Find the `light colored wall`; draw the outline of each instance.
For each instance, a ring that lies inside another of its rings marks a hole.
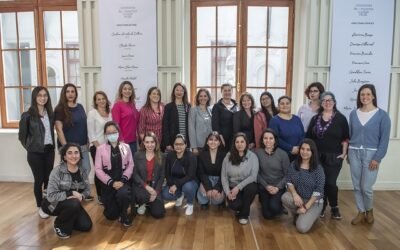
[[[329,89],[331,14],[331,0],[297,0],[295,8],[295,21],[293,79],[292,98],[295,111],[305,101],[303,93],[305,86],[312,81],[322,81]],[[163,96],[163,100],[167,102],[173,84],[178,81],[183,81],[189,88],[190,84],[190,0],[157,0],[158,44],[158,80]],[[88,110],[93,92],[102,87],[101,78],[101,68],[99,47],[98,20],[98,0],[78,0],[78,9],[81,62],[82,101]],[[388,153],[382,162],[381,168],[375,189],[393,189],[400,190],[400,171],[397,171],[397,164],[400,160],[398,152],[400,147],[400,95],[400,0],[396,0],[396,11],[391,84],[391,89],[389,113],[392,120],[392,130]],[[0,130],[0,181],[32,181],[32,175],[26,160],[26,154],[17,139],[17,130]],[[342,188],[352,188],[348,165],[345,163],[338,181]]]

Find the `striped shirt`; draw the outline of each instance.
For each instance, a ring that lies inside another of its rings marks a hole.
[[[185,105],[183,104],[176,104],[178,112],[179,126],[179,133],[185,136],[186,136],[186,118]]]
[[[140,116],[138,132],[143,135],[150,131],[155,133],[156,136],[159,141],[159,143],[161,143],[162,135],[162,121],[164,113],[164,104],[161,103],[159,106],[159,112],[155,112],[151,107],[142,107],[140,111]]]

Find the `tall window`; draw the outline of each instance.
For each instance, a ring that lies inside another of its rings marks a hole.
[[[291,81],[293,40],[293,1],[273,0],[237,0],[225,1],[191,0],[191,19],[192,23],[191,34],[191,47],[192,97],[199,88],[208,88],[212,94],[214,102],[220,98],[220,85],[227,82],[234,86],[236,98],[244,91],[252,93],[258,105],[260,93],[268,89],[276,98],[284,94],[291,94]]]
[[[76,1],[67,0],[63,1],[36,0],[22,2],[18,1],[0,2],[0,101],[1,123],[3,128],[10,128],[17,127],[21,113],[29,108],[31,99],[31,92],[34,87],[40,85],[48,87],[54,107],[57,103],[62,86],[68,82],[73,83],[80,86],[79,77],[79,51],[78,24],[76,8]]]

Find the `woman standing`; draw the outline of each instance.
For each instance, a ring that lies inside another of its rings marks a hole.
[[[173,145],[176,135],[179,134],[184,135],[186,144],[186,146],[190,147],[189,139],[188,126],[188,116],[191,106],[188,101],[188,96],[186,88],[182,83],[176,83],[173,88],[171,96],[171,102],[165,106],[165,112],[163,117],[162,130],[162,149],[168,152],[173,151]]]
[[[147,132],[144,137],[139,151],[134,156],[134,166],[132,190],[132,202],[140,205],[136,212],[142,216],[146,210],[146,205],[149,207],[151,215],[155,218],[160,218],[164,217],[165,213],[164,203],[161,197],[161,190],[165,175],[165,162],[160,150],[160,146],[156,135],[152,132]]]
[[[260,144],[260,139],[263,132],[269,125],[271,118],[277,114],[278,114],[278,111],[275,105],[274,99],[271,93],[267,91],[266,91],[261,94],[260,99],[261,109],[255,114],[254,119],[254,134],[255,138],[256,148],[260,148],[262,144]]]
[[[291,114],[291,98],[287,96],[283,96],[278,99],[279,113],[271,119],[270,128],[274,130],[277,134],[279,139],[278,146],[285,151],[286,151],[289,156],[290,161],[293,161],[299,153],[299,146],[305,135],[303,126],[299,117],[295,115]]]
[[[192,215],[194,201],[198,185],[196,178],[196,172],[197,164],[196,157],[188,150],[186,150],[187,145],[184,135],[178,134],[173,143],[174,147],[174,151],[168,153],[166,160],[166,173],[165,171],[167,185],[163,187],[162,196],[166,200],[176,200],[175,206],[178,207],[182,206],[184,195],[187,199],[187,207],[185,213],[187,215]]]
[[[221,90],[222,98],[213,106],[212,113],[212,130],[218,132],[221,136],[223,145],[226,149],[230,149],[232,144],[233,130],[233,115],[238,109],[236,102],[232,97],[232,85],[228,83],[221,85]]]
[[[318,152],[315,143],[310,139],[305,138],[300,147],[300,152],[296,160],[292,162],[288,170],[287,183],[288,192],[282,195],[282,203],[293,217],[298,232],[303,233],[307,233],[318,218],[323,208],[324,189],[325,177],[322,167],[318,164]]]
[[[221,174],[221,179],[224,191],[228,199],[228,204],[230,208],[236,212],[240,224],[244,225],[248,223],[248,219],[250,212],[250,207],[257,193],[257,175],[259,167],[259,163],[257,157],[248,147],[249,144],[244,133],[238,132],[233,139],[234,144],[229,152],[226,156],[223,162]]]
[[[135,99],[136,97],[134,88],[132,83],[128,81],[123,81],[120,85],[118,91],[115,104],[113,106],[111,111],[113,120],[118,124],[121,131],[119,140],[129,145],[132,153],[136,152],[137,148],[137,129],[140,115],[135,105],[136,104]]]
[[[258,190],[262,213],[265,219],[272,219],[281,214],[282,212],[282,205],[281,198],[285,190],[287,171],[289,164],[290,164],[288,156],[282,149],[278,148],[278,137],[272,129],[267,129],[264,130],[259,142],[261,146],[256,152],[259,162],[258,183]]]
[[[204,146],[205,140],[208,135],[212,130],[211,121],[211,111],[210,107],[211,95],[207,89],[199,89],[195,98],[196,100],[196,106],[190,109],[189,116],[189,137],[191,144],[192,151],[195,155],[199,155],[199,150]]]
[[[48,184],[50,173],[53,167],[55,154],[54,151],[54,119],[52,106],[50,96],[48,90],[44,87],[38,86],[33,89],[31,99],[31,106],[28,110],[22,114],[19,124],[19,132],[18,137],[22,145],[27,151],[27,157],[28,163],[31,168],[34,178],[34,193],[39,214],[41,218],[48,218],[49,216],[40,208],[42,201],[43,195],[46,191]]]
[[[366,84],[360,87],[357,97],[357,109],[351,112],[349,121],[350,127],[349,159],[352,179],[357,208],[359,212],[355,218],[350,222],[354,225],[366,220],[367,223],[371,224],[374,222],[373,209],[373,186],[376,181],[380,162],[384,157],[387,151],[390,134],[391,121],[387,113],[377,106],[377,99],[375,87],[371,84]]]
[[[334,94],[328,91],[321,94],[321,107],[318,115],[313,117],[308,128],[307,135],[306,137],[312,139],[316,144],[319,150],[319,158],[325,174],[326,179],[324,191],[326,198],[324,201],[323,209],[320,216],[324,218],[324,212],[328,202],[331,208],[331,218],[336,219],[342,219],[338,205],[338,188],[336,182],[342,166],[343,160],[347,156],[347,151],[349,135],[349,129],[347,121],[344,115],[339,112],[336,107],[336,100]]]
[[[80,145],[73,143],[66,143],[61,149],[61,155],[62,163],[53,169],[50,176],[47,192],[47,196],[43,201],[41,209],[52,216],[57,216],[54,222],[54,230],[58,237],[62,239],[71,238],[72,230],[85,231],[90,231],[92,224],[91,218],[82,206],[81,203],[85,198],[90,195],[89,182],[87,172],[82,170],[80,166],[82,158]]]
[[[300,118],[302,122],[304,129],[304,131],[307,131],[311,118],[317,114],[319,110],[320,106],[320,94],[322,94],[325,90],[323,85],[319,82],[313,82],[306,88],[305,92],[304,92],[309,101],[308,103],[301,106],[298,111],[298,115]]]
[[[132,221],[128,215],[128,209],[131,202],[131,191],[129,183],[133,170],[133,159],[129,145],[118,140],[120,132],[118,125],[113,121],[108,121],[104,127],[104,134],[108,142],[99,146],[96,153],[95,166],[97,176],[102,183],[102,200],[104,204],[104,216],[110,220],[115,220],[119,218],[122,225],[128,227],[132,225]]]
[[[249,143],[248,147],[251,149],[255,147],[255,141],[253,125],[254,121],[254,109],[255,105],[253,96],[247,92],[245,92],[241,95],[239,103],[241,109],[233,115],[233,130],[234,134],[241,132],[245,133]]]
[[[110,113],[110,103],[106,94],[102,91],[96,91],[93,97],[93,107],[95,108],[88,112],[87,121],[88,133],[89,141],[91,144],[90,148],[90,152],[94,165],[95,163],[96,149],[102,144],[106,142],[104,135],[104,127],[105,123],[112,120]],[[95,174],[94,179],[98,200],[102,204],[101,197],[101,183]]]
[[[85,111],[82,105],[77,102],[78,94],[76,86],[70,83],[68,83],[63,86],[60,96],[59,102],[54,111],[55,121],[55,127],[58,139],[58,147],[60,148],[67,143],[76,143],[80,145],[82,158],[81,165],[88,176],[92,168],[91,167],[89,156],[88,141],[87,118]],[[93,201],[93,197],[89,195],[90,196],[85,196],[85,200]]]
[[[162,123],[164,112],[164,105],[161,101],[161,90],[157,87],[151,87],[148,91],[147,95],[147,99],[145,105],[141,108],[140,112],[140,116],[138,132],[140,137],[141,141],[143,141],[145,134],[149,132],[154,132],[156,135],[159,142],[161,142],[162,136]]]
[[[221,179],[221,175],[222,163],[227,153],[222,149],[223,147],[219,133],[217,131],[213,131],[207,136],[203,151],[201,151],[198,157],[198,172],[201,184],[197,193],[197,198],[200,204],[202,209],[206,209],[210,203],[213,205],[224,205],[225,197],[223,190]]]

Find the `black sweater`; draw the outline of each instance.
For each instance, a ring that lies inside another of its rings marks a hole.
[[[169,186],[176,185],[177,187],[181,187],[182,186],[187,182],[192,180],[196,180],[196,176],[197,160],[195,156],[188,150],[186,150],[182,158],[178,159],[176,154],[174,151],[167,154],[166,161],[166,168],[165,175],[168,187]],[[183,166],[185,174],[182,178],[177,178],[172,176],[172,168],[177,161]]]
[[[233,117],[233,133],[235,134],[239,132],[241,132],[245,133],[249,143],[255,143],[254,130],[253,124],[254,118],[254,113],[253,111],[251,117],[248,117],[247,112],[243,110],[239,110],[241,111],[236,112]]]
[[[237,110],[237,105],[235,100],[231,100],[234,104],[231,109],[227,109],[223,102],[221,98],[213,107],[212,112],[212,127],[213,131],[218,131],[223,137],[225,141],[226,145],[225,145],[227,150],[229,150],[233,136],[233,114],[238,111]]]
[[[218,150],[217,153],[216,157],[215,164],[212,164],[211,160],[211,156],[209,151],[202,151],[198,157],[198,176],[206,191],[213,189],[212,185],[209,179],[208,180],[208,176],[221,176],[222,163],[227,153],[223,150]],[[223,189],[221,179],[219,179],[219,180],[215,187],[213,188],[221,192]]]

